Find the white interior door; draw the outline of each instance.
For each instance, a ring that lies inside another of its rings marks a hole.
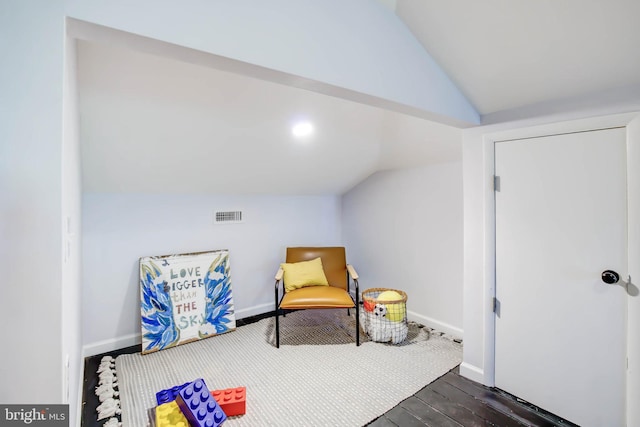
[[[626,152],[625,129],[619,128],[501,142],[495,144],[495,169],[500,181],[496,197],[496,296],[497,300],[495,366],[495,382],[497,387],[582,426],[625,426],[626,324],[627,237],[626,174]],[[614,269],[620,276],[620,283],[611,285],[602,282],[601,272]]]

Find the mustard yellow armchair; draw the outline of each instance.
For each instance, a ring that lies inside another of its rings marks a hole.
[[[279,314],[285,314],[285,310],[346,308],[349,315],[349,309],[355,308],[356,330],[356,345],[360,346],[359,305],[359,293],[358,274],[352,266],[346,263],[345,247],[289,247],[286,252],[286,263],[290,264],[313,260],[320,258],[328,286],[321,286],[320,283],[293,289],[285,283],[287,276],[281,265],[275,276],[275,315],[276,347],[279,348],[280,335],[279,324]],[[355,299],[349,292],[350,279],[352,279],[355,289]],[[280,298],[280,288],[282,288],[282,295]]]

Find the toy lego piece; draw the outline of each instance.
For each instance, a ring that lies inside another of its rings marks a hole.
[[[227,417],[209,391],[203,379],[198,379],[181,389],[176,397],[176,402],[192,427],[216,427],[220,425],[225,421]]]
[[[215,390],[210,393],[227,416],[233,416],[245,414],[246,410],[246,387],[236,387],[238,388],[233,388],[221,390]]]
[[[155,414],[155,427],[168,427],[172,426],[179,427],[189,427],[188,421],[178,406],[178,405],[174,399],[173,401],[159,405],[156,409]]]
[[[158,405],[160,405],[174,401],[179,391],[191,383],[186,383],[184,384],[160,391],[156,393],[156,400]]]

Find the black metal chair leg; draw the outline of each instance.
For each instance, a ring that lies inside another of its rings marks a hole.
[[[276,343],[276,348],[279,348],[279,313],[278,292],[278,281],[276,281],[275,286],[275,321]]]
[[[275,315],[275,320],[276,338],[276,348],[279,348],[279,320],[278,309],[276,306]]]
[[[359,304],[359,298],[357,292],[356,293],[356,300],[355,304],[356,318],[356,345],[359,346],[360,344],[360,337],[359,312],[360,309]]]

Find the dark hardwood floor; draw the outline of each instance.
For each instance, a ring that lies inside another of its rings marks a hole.
[[[513,396],[498,389],[487,387],[458,375],[458,368],[455,368],[398,405],[368,425],[372,427],[387,427],[398,426],[402,427],[421,426],[444,427],[490,426],[505,427],[538,426],[542,427],[561,426],[577,426],[572,423],[520,400]]]
[[[469,380],[459,375],[457,367],[435,381],[427,385],[414,395],[401,402],[395,407],[366,425],[370,427],[410,427],[414,426],[455,427],[491,426],[502,427],[538,426],[542,427],[559,426],[567,427],[576,425],[521,400],[498,389],[487,387]],[[115,356],[140,351],[140,346],[133,346],[125,349],[86,358],[84,371],[82,421],[82,427],[101,427],[106,420],[96,421],[96,408],[99,402],[93,391],[97,385],[96,371],[103,355]],[[269,315],[261,315],[254,318],[238,320],[237,326],[255,322]]]

